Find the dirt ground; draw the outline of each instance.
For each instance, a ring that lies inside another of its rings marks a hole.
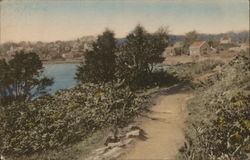
[[[144,141],[138,140],[130,149],[125,156],[121,157],[122,160],[151,160],[155,159],[160,160],[170,160],[175,159],[176,154],[178,153],[178,149],[184,144],[185,139],[183,130],[185,121],[187,116],[187,112],[186,105],[187,100],[192,97],[192,94],[187,92],[183,91],[183,86],[174,86],[168,90],[163,91],[161,96],[157,96],[155,100],[155,105],[151,107],[152,112],[148,115],[149,117],[140,118],[138,125],[144,130],[148,139]]]

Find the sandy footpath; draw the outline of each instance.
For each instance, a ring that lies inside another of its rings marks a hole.
[[[144,117],[139,120],[139,126],[146,132],[146,136],[148,139],[144,141],[138,140],[135,144],[128,152],[125,156],[121,157],[122,160],[170,160],[175,159],[176,154],[178,153],[178,149],[182,146],[185,140],[183,131],[184,125],[185,120],[187,116],[186,102],[192,95],[183,91],[179,88],[174,88],[174,87],[162,95],[156,98],[155,105],[151,107],[152,112],[150,113],[148,118]]]

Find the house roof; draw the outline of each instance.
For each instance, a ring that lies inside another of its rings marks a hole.
[[[230,38],[230,37],[226,35],[222,37],[222,40],[229,40]]]
[[[199,47],[205,43],[207,41],[202,40],[198,40],[194,42],[190,45],[191,49],[193,47]]]
[[[176,47],[172,46],[169,46],[165,49],[174,49]]]

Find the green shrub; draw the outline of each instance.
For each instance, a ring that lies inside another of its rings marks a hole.
[[[0,123],[1,127],[0,134],[1,138],[0,143],[0,153],[7,156],[25,155],[57,148],[78,142],[94,132],[100,129],[114,126],[119,127],[125,125],[142,109],[145,98],[136,96],[129,88],[121,88],[120,85],[111,83],[100,85],[96,85],[89,83],[87,84],[78,86],[72,89],[59,91],[55,95],[42,97],[30,102],[5,106],[0,108]]]
[[[179,157],[179,159],[190,160],[209,160],[207,159],[216,160],[241,160],[247,157],[246,155],[249,151],[250,143],[250,101],[250,86],[249,82],[250,76],[250,62],[248,58],[244,57],[237,57],[227,65],[223,67],[222,71],[210,77],[202,88],[198,89],[196,96],[193,98],[188,106],[190,113],[188,120],[188,126],[186,130],[186,135],[187,143],[179,150],[183,153]]]
[[[196,63],[192,63],[178,64],[175,66],[170,66],[167,70],[168,73],[175,76],[175,77],[181,81],[187,80],[191,80],[194,76],[198,74],[202,74],[208,72],[212,70],[217,66],[222,66],[224,63],[220,61],[216,60],[204,60],[206,61],[201,61]]]

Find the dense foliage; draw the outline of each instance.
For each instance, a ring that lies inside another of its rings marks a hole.
[[[117,63],[117,72],[116,74],[119,79],[124,79],[126,83],[130,86],[134,87],[143,86],[149,82],[147,80],[152,76],[152,72],[155,64],[160,63],[164,61],[162,54],[165,48],[168,44],[167,29],[161,28],[155,33],[148,33],[142,26],[138,25],[131,33],[127,35],[126,39],[127,39],[126,43],[120,47],[118,54]]]
[[[97,41],[93,43],[93,50],[88,50],[85,54],[85,62],[81,63],[81,64],[78,68],[76,75],[76,79],[84,83],[89,82],[97,83],[100,82],[106,82],[114,80],[115,68],[116,68],[115,63],[115,54],[116,44],[115,42],[114,33],[108,30],[106,30],[103,34],[98,36]]]
[[[101,129],[114,126],[116,127],[120,127],[130,122],[133,118],[142,108],[146,98],[137,96],[126,87],[125,88],[121,88],[119,83],[114,84],[108,83],[101,85],[86,83],[86,84],[78,86],[72,89],[59,91],[54,95],[41,97],[29,102],[9,105],[1,108],[0,115],[0,138],[0,154],[7,156],[12,156],[30,154],[41,151],[45,151],[49,149],[59,148],[66,145],[77,142],[94,132]]]
[[[120,80],[124,81],[124,84],[129,86],[132,88],[137,88],[141,86],[145,86],[150,82],[146,80],[151,79],[154,65],[163,61],[162,53],[167,45],[168,44],[167,29],[161,28],[155,33],[148,33],[142,26],[138,25],[126,38],[126,39],[122,44],[116,43],[113,32],[107,30],[103,34],[98,36],[97,41],[93,45],[93,50],[86,52],[85,57],[86,61],[78,67],[78,71],[75,78],[84,83],[89,82],[96,83],[105,82],[109,82],[115,80]]]
[[[189,105],[190,116],[188,121],[187,134],[187,139],[188,141],[180,151],[183,152],[179,159],[194,160],[205,160],[209,159],[214,160],[241,160],[247,157],[246,154],[250,152],[250,91],[250,85],[249,81],[250,77],[250,59],[243,56],[241,57],[237,57],[227,65],[223,67],[222,71],[210,77],[204,85],[198,92]]]
[[[183,40],[184,46],[184,50],[187,54],[189,50],[189,48],[193,42],[197,40],[198,36],[198,34],[195,30],[190,32],[189,32],[185,34],[184,41]]]
[[[21,52],[17,52],[10,61],[6,62],[4,59],[0,61],[0,102],[5,103],[15,101],[22,101],[33,98],[34,96],[38,95],[45,94],[47,90],[45,89],[49,86],[53,84],[53,80],[42,76],[43,71],[43,67],[42,63],[37,54],[32,52],[28,53],[24,53],[22,50]]]
[[[217,49],[220,44],[220,41],[214,38],[215,37],[210,37],[207,41],[208,45],[213,48],[216,48]]]

